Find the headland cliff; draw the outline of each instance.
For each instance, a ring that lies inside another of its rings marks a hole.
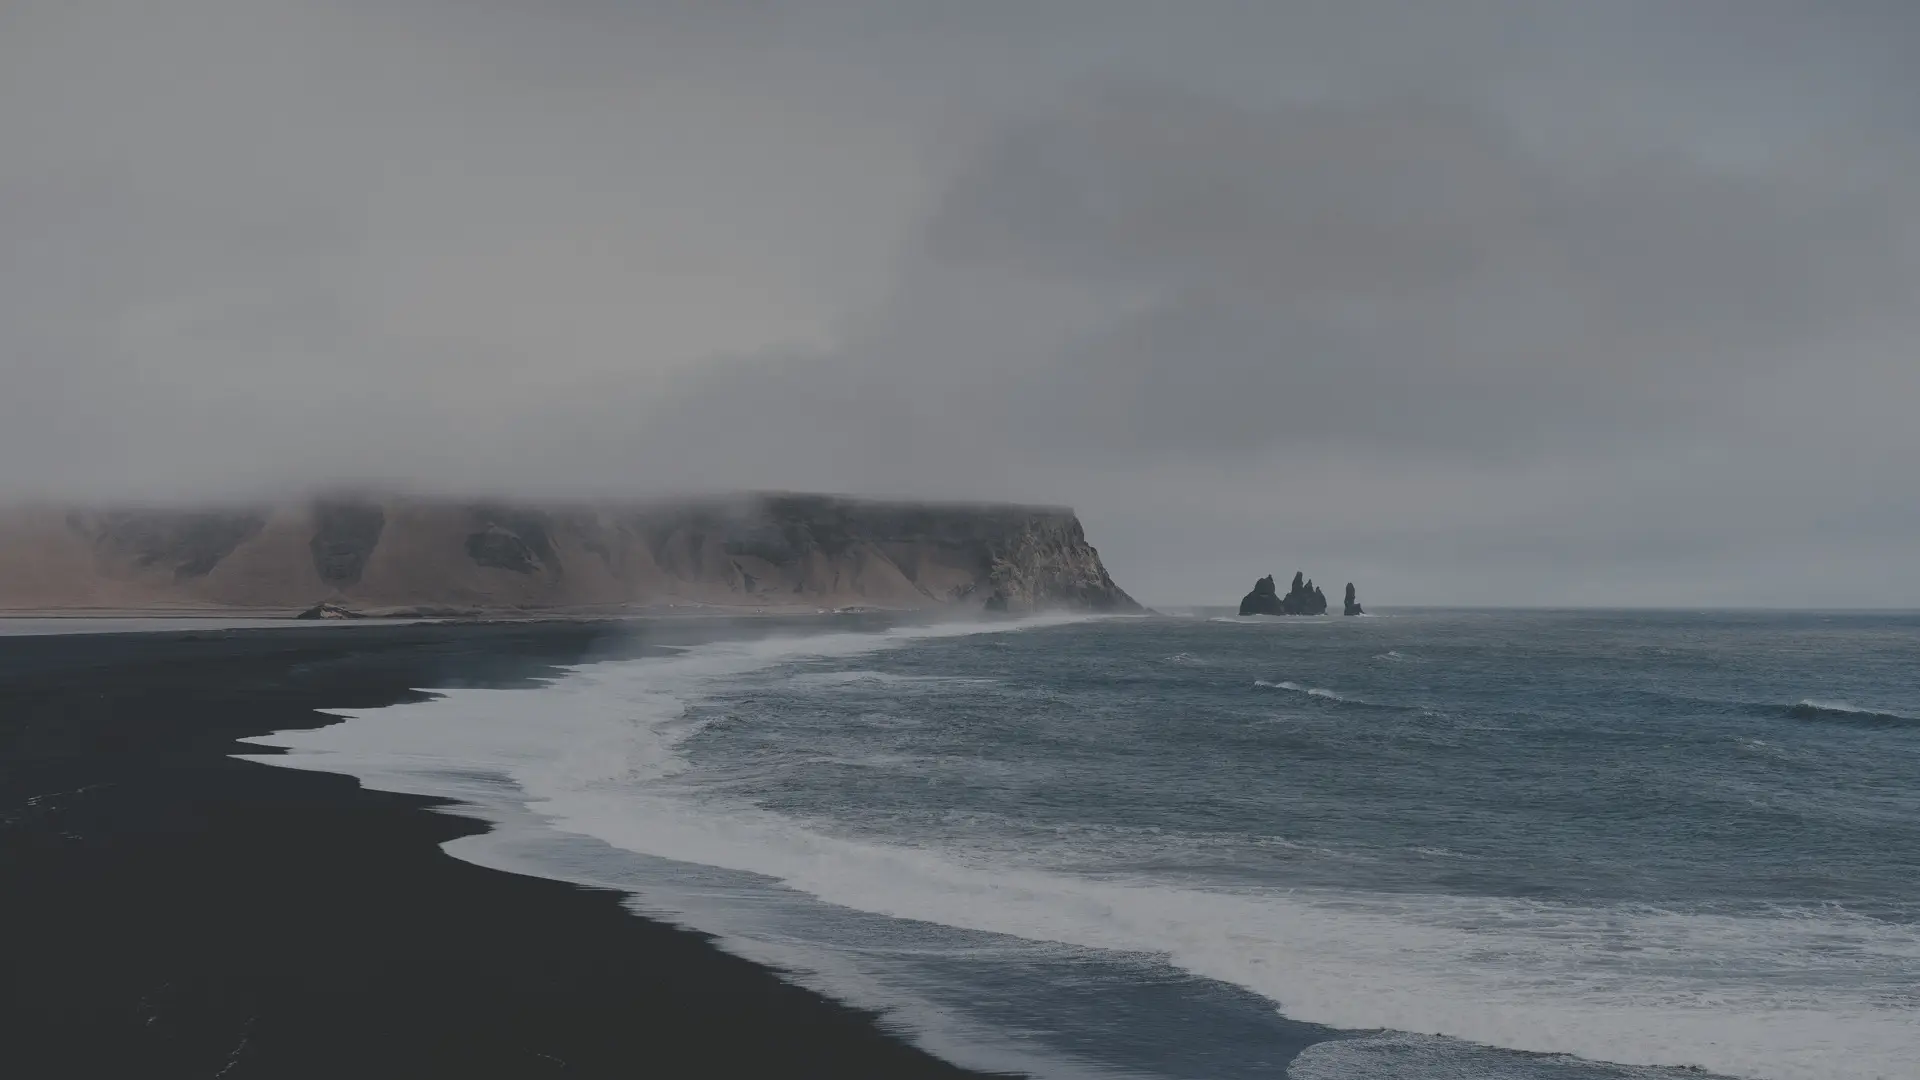
[[[672,606],[776,609],[863,606],[902,609],[1139,611],[1139,607],[1111,578],[1072,510],[1054,507],[873,501],[822,495],[768,495],[640,501],[455,500],[391,495],[344,495],[269,504],[190,508],[19,507],[0,510],[0,612],[252,611],[266,613],[456,614],[506,612],[611,612]]]

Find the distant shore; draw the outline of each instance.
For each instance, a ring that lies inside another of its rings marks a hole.
[[[785,617],[886,612],[907,614],[928,609],[865,605],[826,607],[815,605],[729,605],[689,602],[638,606],[596,606],[541,608],[484,607],[431,609],[413,608],[370,608],[356,613],[363,619],[395,621],[466,620],[509,621],[596,620],[755,616]],[[294,621],[303,609],[194,606],[190,607],[0,608],[0,620],[49,619],[186,619],[267,621],[274,620]]]
[[[277,769],[232,757],[239,737],[330,723],[318,708],[372,708],[416,698],[425,685],[519,685],[588,654],[645,652],[645,635],[623,625],[494,623],[443,625],[357,624],[350,635],[309,624],[274,630],[12,637],[0,656],[0,912],[11,941],[0,975],[0,1073],[37,1077],[557,1077],[654,1075],[954,1078],[970,1075],[885,1033],[875,1018],[786,983],[774,973],[719,951],[703,936],[630,915],[617,894],[475,867],[441,852],[439,844],[487,826],[438,812],[432,800],[365,790],[349,777]]]

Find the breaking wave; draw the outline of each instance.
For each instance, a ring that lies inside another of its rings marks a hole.
[[[1260,995],[1293,1018],[1350,1029],[1446,1033],[1450,1038],[1389,1033],[1310,1046],[1288,1070],[1293,1079],[1529,1076],[1542,1061],[1513,1051],[1582,1057],[1551,1059],[1570,1080],[1641,1078],[1641,1065],[1698,1066],[1730,1075],[1788,1080],[1868,1080],[1906,1074],[1919,1023],[1903,994],[1920,959],[1920,929],[1821,907],[1733,914],[1483,896],[1201,884],[1140,873],[1085,875],[946,837],[850,835],[827,821],[790,815],[710,786],[684,751],[706,722],[697,706],[758,674],[811,658],[854,658],[926,637],[1018,631],[1031,623],[713,643],[668,656],[583,666],[539,690],[454,690],[434,700],[342,715],[344,724],[248,740],[290,750],[263,763],[357,774],[370,786],[451,798],[504,813],[534,813],[555,829],[629,852],[761,876],[830,905],[924,924],[1150,959]],[[1398,708],[1291,681],[1256,680],[1255,686],[1339,705]],[[1912,718],[1848,705],[1805,701],[1808,717]],[[865,672],[816,679],[820,688],[873,685]],[[698,926],[699,908],[680,913]]]
[[[1256,678],[1253,684],[1256,688],[1286,691],[1337,704],[1361,708],[1403,711],[1408,707],[1379,702],[1325,688],[1308,686],[1292,681],[1275,682]]]
[[[1879,725],[1920,724],[1920,716],[1883,709],[1863,707],[1843,701],[1826,701],[1811,699],[1804,699],[1785,710],[1786,714],[1793,719]]]

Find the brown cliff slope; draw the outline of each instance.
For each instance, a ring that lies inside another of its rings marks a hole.
[[[871,606],[895,608],[1138,610],[1138,605],[1112,581],[1071,510],[1029,506],[916,504],[806,495],[766,495],[727,499],[615,502],[468,501],[395,496],[330,497],[289,504],[192,509],[20,508],[0,510],[0,611],[300,610],[328,600],[356,610],[581,611],[687,604],[753,608]]]

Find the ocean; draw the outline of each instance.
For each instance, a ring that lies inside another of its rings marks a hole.
[[[1117,617],[888,626],[875,618],[761,623],[733,638],[587,662],[531,689],[446,688],[433,700],[341,715],[338,725],[253,740],[293,751],[260,762],[352,774],[374,788],[442,796],[497,827],[448,849],[479,864],[624,890],[636,911],[691,926],[838,999],[886,1010],[892,1027],[956,1063],[1050,1077],[1573,1080],[1712,1075],[1790,1080],[1920,1078],[1920,616],[1899,614],[1408,611],[1356,618]]]

